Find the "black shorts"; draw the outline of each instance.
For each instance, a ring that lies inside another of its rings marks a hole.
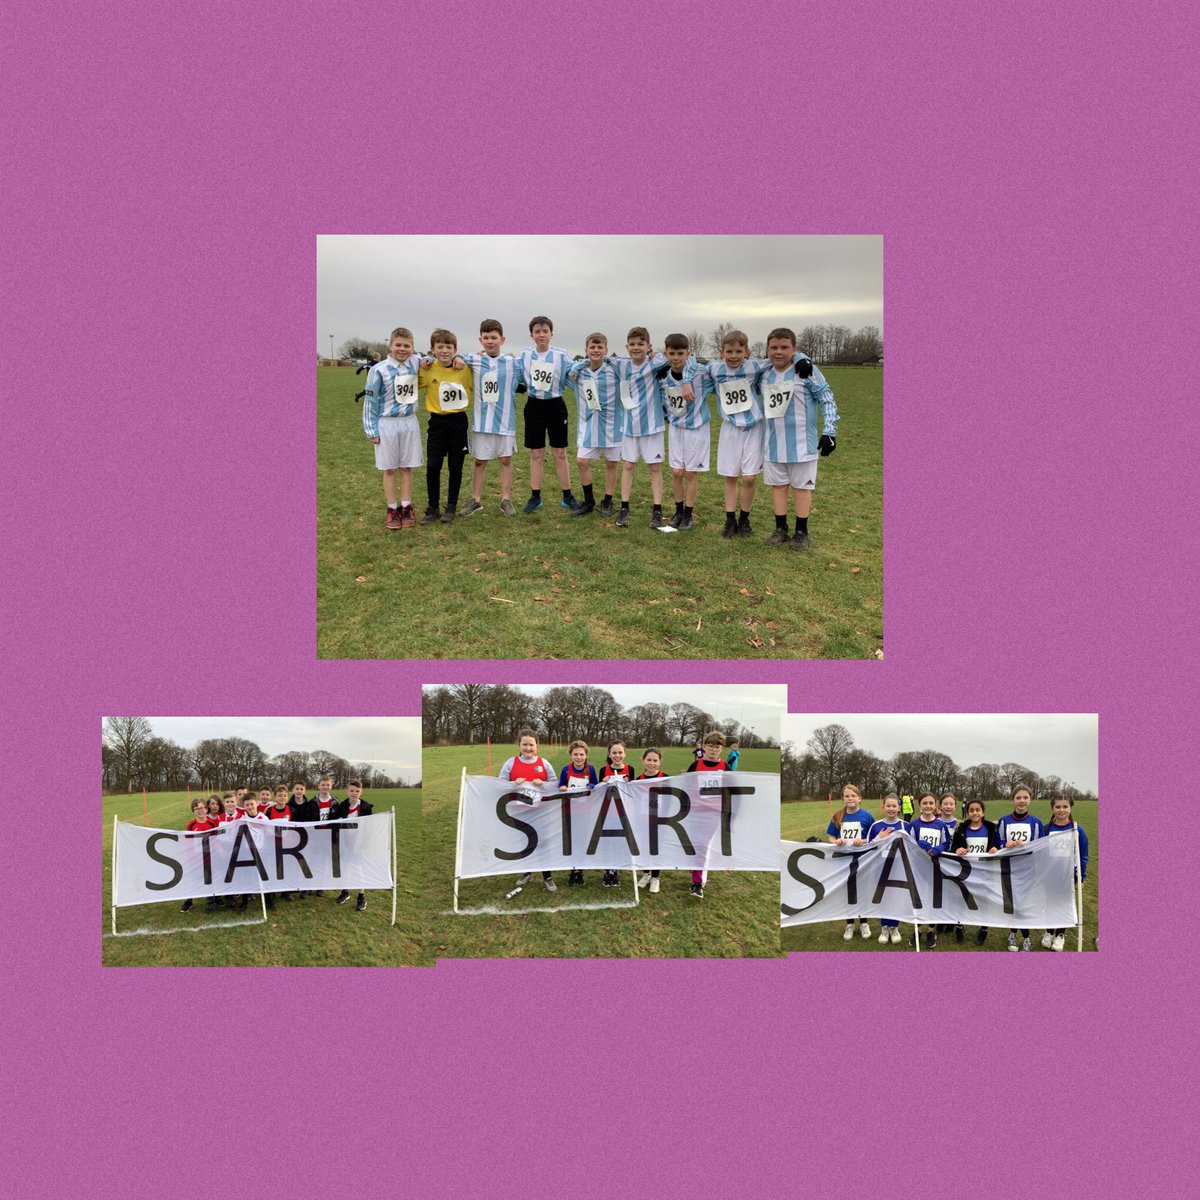
[[[564,397],[539,398],[531,396],[526,401],[524,412],[524,446],[528,449],[544,449],[548,437],[551,448],[563,448],[567,447],[568,429],[567,411]]]
[[[464,456],[468,450],[468,421],[466,412],[448,413],[449,414],[430,413],[427,428],[427,458],[446,457],[453,459]]]

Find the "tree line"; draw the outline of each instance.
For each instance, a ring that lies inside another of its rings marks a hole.
[[[798,348],[819,364],[860,365],[880,361],[883,354],[882,334],[876,326],[866,326],[853,331],[847,326],[830,324],[814,324],[796,331]],[[707,335],[698,329],[688,332],[689,351],[701,359],[720,358],[723,339],[736,326],[723,321]],[[389,346],[384,342],[352,337],[344,342],[337,352],[339,359],[361,359],[381,358],[387,355]],[[756,358],[766,358],[766,341],[759,340],[750,343],[750,355]],[[613,353],[619,352],[619,342],[613,341]]]
[[[855,784],[865,797],[880,797],[891,791],[916,796],[927,791],[939,796],[950,791],[961,801],[979,799],[984,801],[1009,796],[1017,786],[1029,786],[1035,799],[1062,795],[1072,799],[1095,800],[1096,794],[1079,789],[1056,774],[1043,775],[1019,763],[982,763],[962,769],[948,755],[936,750],[904,751],[885,759],[855,745],[853,737],[844,726],[834,724],[815,730],[802,751],[789,741],[781,750],[781,785],[783,801],[823,799],[832,794],[836,801],[844,784]]]
[[[764,736],[732,719],[720,721],[701,708],[683,701],[669,705],[651,702],[624,709],[606,689],[589,685],[568,685],[549,688],[543,696],[532,696],[511,685],[461,684],[426,688],[422,699],[422,734],[424,744],[476,744],[488,739],[501,744],[515,744],[522,729],[531,727],[542,741],[559,745],[578,738],[598,747],[619,739],[633,746],[694,744],[708,731],[717,728],[746,747],[775,747],[778,740]]]
[[[240,786],[258,788],[302,781],[314,788],[322,775],[332,775],[335,788],[344,788],[350,778],[360,778],[365,788],[375,789],[419,786],[415,782],[391,777],[368,762],[355,764],[331,752],[295,750],[269,757],[255,742],[237,737],[206,739],[189,748],[154,734],[150,721],[144,717],[105,718],[102,747],[102,786],[105,793],[142,791],[179,791],[190,787],[202,791],[218,791]]]

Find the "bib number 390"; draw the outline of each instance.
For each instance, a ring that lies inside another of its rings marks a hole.
[[[493,404],[497,403],[499,399],[499,380],[498,373],[493,371],[483,375],[481,382],[481,398],[484,403]]]
[[[750,384],[745,379],[719,382],[718,389],[722,411],[727,414],[732,415],[750,410],[752,402],[752,396]]]

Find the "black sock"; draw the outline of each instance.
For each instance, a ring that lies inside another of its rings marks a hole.
[[[693,513],[693,508],[688,506],[684,506],[683,511],[683,516],[691,516]]]
[[[675,502],[675,512],[681,515],[684,510],[684,506],[682,502]]]
[[[775,517],[776,528],[785,532],[787,528],[787,514],[777,515]]]
[[[568,487],[568,488],[563,491],[563,500],[569,500],[573,498],[572,489]]]
[[[661,515],[662,511],[662,507],[661,503],[657,503],[653,505],[653,512],[656,514]]]
[[[612,494],[606,492],[603,498],[603,503],[611,505],[613,498]]]
[[[628,501],[622,501],[620,507],[622,511],[626,511],[629,509],[630,505]]]
[[[743,524],[748,523],[749,517],[749,512],[746,510],[739,510],[739,518],[738,523]]]
[[[798,534],[808,532],[808,517],[795,517],[795,532]]]
[[[594,504],[594,492],[592,484],[587,484],[583,486],[584,501],[588,504]]]
[[[541,500],[541,489],[532,489],[531,492],[531,499],[536,500]]]
[[[726,510],[726,525],[736,525],[736,515],[734,511]]]

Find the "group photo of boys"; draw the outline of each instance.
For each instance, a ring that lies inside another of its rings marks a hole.
[[[882,656],[882,243],[879,237],[329,237],[318,238],[318,320],[341,331],[317,337],[318,651],[321,658],[424,657],[435,643],[445,658],[701,658],[715,656],[741,658],[866,658]],[[421,621],[413,623],[390,600],[396,586],[419,598]]]
[[[782,879],[782,946],[785,951],[1092,951],[1098,948],[1098,719],[1096,714],[853,714],[789,714],[783,720],[781,833],[786,850]],[[871,914],[874,905],[899,899],[914,904],[911,921]],[[863,850],[888,847],[898,838],[907,844],[882,872]],[[1061,915],[1038,928],[1017,918],[1021,904]],[[823,911],[837,909],[836,920],[813,921]]]
[[[108,965],[432,965],[430,947],[420,935],[412,864],[421,858],[421,764],[417,718],[105,717],[102,736],[104,963]]]
[[[441,957],[756,957],[777,955],[779,725],[787,703],[783,686],[575,685],[428,685],[422,690],[423,808],[429,861],[437,866],[430,882],[440,900],[434,928]]]

